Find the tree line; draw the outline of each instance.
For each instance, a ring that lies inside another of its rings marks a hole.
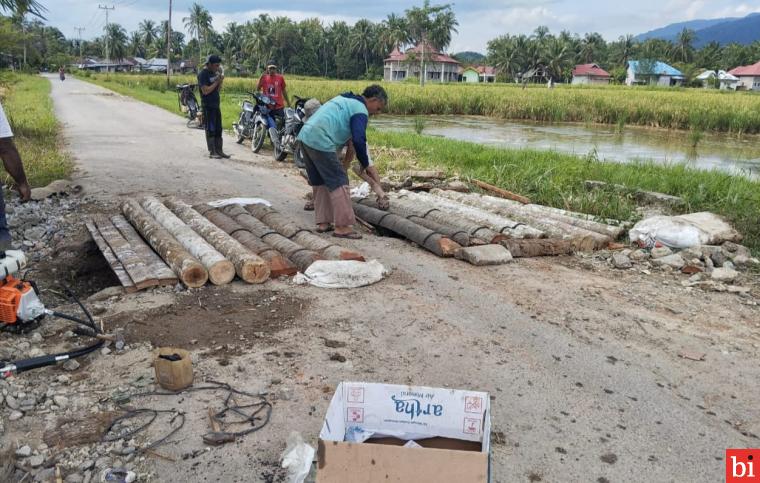
[[[378,23],[363,19],[351,25],[340,20],[327,25],[317,18],[295,21],[286,17],[263,14],[243,23],[231,22],[220,32],[213,28],[213,17],[205,7],[196,2],[180,19],[187,34],[172,30],[171,60],[201,60],[210,53],[220,54],[228,66],[242,73],[258,73],[272,59],[285,73],[347,79],[374,79],[382,77],[384,60],[394,48],[405,49],[423,41],[441,52],[447,49],[459,24],[450,4],[434,5],[426,0],[422,5],[408,9],[402,14],[391,14]],[[540,26],[530,35],[504,35],[489,41],[483,62],[496,67],[501,81],[511,81],[539,66],[557,82],[569,81],[573,67],[580,63],[596,63],[610,72],[616,80],[623,81],[627,61],[631,59],[665,61],[680,69],[690,79],[701,73],[702,69],[724,70],[760,61],[760,41],[747,46],[732,44],[724,46],[714,43],[695,49],[695,32],[684,29],[674,42],[656,39],[637,42],[630,34],[608,43],[599,33],[588,33],[583,36],[564,31],[554,36],[547,27]],[[51,68],[75,62],[80,56],[106,58],[106,42],[111,60],[129,57],[166,58],[168,21],[143,20],[135,31],[129,32],[117,23],[108,23],[99,37],[81,42],[66,37],[57,29],[44,24],[44,7],[34,0],[0,0],[0,8],[12,15],[0,17],[0,64]]]

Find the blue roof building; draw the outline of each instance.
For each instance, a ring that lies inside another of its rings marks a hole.
[[[684,74],[677,69],[661,61],[632,60],[628,62],[628,67],[626,81],[626,85],[640,85],[679,86],[683,85],[685,78]]]

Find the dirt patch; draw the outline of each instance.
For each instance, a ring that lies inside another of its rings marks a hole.
[[[307,301],[279,292],[268,290],[259,290],[246,293],[235,293],[228,289],[217,287],[208,287],[203,289],[179,295],[177,301],[172,305],[136,314],[122,314],[108,320],[109,329],[123,329],[125,338],[128,343],[148,341],[155,347],[168,346],[190,349],[224,347],[225,356],[236,355],[240,350],[229,350],[235,346],[244,345],[254,340],[261,341],[271,340],[273,334],[293,326],[302,312],[307,309]]]

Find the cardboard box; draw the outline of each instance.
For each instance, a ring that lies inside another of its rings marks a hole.
[[[484,483],[490,482],[490,402],[488,393],[437,388],[364,383],[343,382],[338,387],[329,406],[319,439],[317,483],[429,482]]]

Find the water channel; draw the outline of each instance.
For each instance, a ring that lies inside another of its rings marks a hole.
[[[717,169],[746,175],[755,178],[760,177],[760,136],[754,135],[736,136],[714,133],[703,133],[698,141],[697,146],[693,147],[694,139],[688,131],[681,131],[627,126],[619,133],[617,126],[591,125],[572,123],[546,124],[510,121],[476,116],[423,116],[424,126],[423,134],[510,148],[527,148],[539,150],[549,150],[582,156],[596,156],[597,159],[624,163],[633,160],[649,160],[665,164],[685,163],[696,168]],[[371,121],[372,126],[382,129],[402,131],[414,131],[415,116],[398,116],[382,115]]]

